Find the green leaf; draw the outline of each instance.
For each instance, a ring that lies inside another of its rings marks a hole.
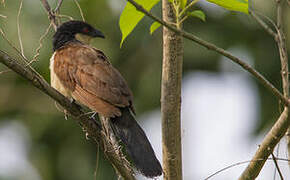
[[[157,30],[159,28],[161,24],[155,21],[156,22],[152,23],[152,25],[150,27],[150,34],[152,35],[156,29]]]
[[[248,14],[248,9],[249,3],[248,5],[248,0],[206,0],[210,2],[218,5],[225,8],[226,9],[233,11],[237,11],[242,12]]]
[[[121,30],[122,34],[122,39],[120,44],[120,48],[126,38],[133,30],[139,22],[144,16],[145,15],[141,12],[136,10],[136,8],[130,3],[128,1],[120,17],[119,22],[119,26]],[[142,6],[142,7],[148,11],[150,11],[154,5],[155,5],[161,0],[135,0],[135,2]]]
[[[187,4],[187,0],[180,0],[181,6],[180,5],[181,9],[184,9],[185,8]]]
[[[203,21],[207,20],[206,19],[206,16],[203,11],[199,10],[196,10],[194,11],[186,13],[190,16],[198,18],[202,20]]]

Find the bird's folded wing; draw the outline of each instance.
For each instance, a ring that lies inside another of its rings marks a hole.
[[[120,116],[120,111],[117,107],[124,107],[128,106],[132,107],[132,94],[121,74],[112,66],[102,52],[91,47],[78,43],[71,43],[56,51],[54,59],[54,71],[65,87],[71,90],[73,96],[75,96],[76,100],[84,104],[90,108],[106,116]],[[110,108],[112,112],[109,114]]]

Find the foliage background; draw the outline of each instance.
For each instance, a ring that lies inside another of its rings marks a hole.
[[[96,162],[96,147],[92,142],[87,141],[84,134],[77,124],[70,119],[66,122],[62,113],[58,111],[53,101],[33,87],[13,72],[0,74],[0,135],[6,132],[6,141],[16,141],[17,136],[27,136],[29,140],[21,143],[26,143],[25,156],[42,180],[93,179]],[[93,1],[89,0],[79,0],[80,4],[83,10],[86,21],[105,33],[106,39],[95,39],[92,45],[103,50],[123,75],[134,93],[134,100],[138,115],[151,111],[160,109],[160,92],[162,49],[162,34],[159,29],[151,37],[148,30],[152,21],[146,16],[124,43],[122,49],[119,48],[121,35],[118,25],[118,19],[126,1],[104,0]],[[249,62],[277,87],[281,88],[280,68],[278,50],[272,38],[257,25],[255,21],[246,15],[232,12],[228,13],[222,9],[198,3],[198,7],[205,11],[207,18],[205,23],[197,19],[191,19],[184,23],[184,29],[223,48],[228,49],[232,47],[244,47],[253,57],[255,62]],[[31,59],[34,55],[36,49],[39,45],[39,38],[45,31],[49,22],[40,1],[30,0],[25,0],[20,18],[21,31],[26,56]],[[184,66],[184,75],[193,72],[200,71],[211,72],[215,74],[223,73],[219,67],[220,61],[220,56],[185,39]],[[258,135],[271,126],[279,113],[278,101],[263,87],[255,81],[258,88],[259,110],[252,136]],[[16,19],[20,1],[7,0],[4,6],[0,4],[0,13],[8,18],[0,18],[0,27],[11,41],[18,46],[17,29]],[[51,31],[45,39],[40,53],[39,60],[32,65],[49,81],[49,59],[52,53],[51,39],[54,32]],[[266,2],[258,0],[251,3],[254,8],[271,18],[275,18],[272,1]],[[101,154],[98,175],[102,179],[114,179],[115,175],[110,165],[105,162]],[[61,14],[69,15],[77,19],[81,19],[77,7],[73,1],[64,1],[61,10]],[[16,175],[21,172],[12,168],[10,177],[2,174],[0,169],[0,179],[25,179],[25,175]],[[13,49],[0,37],[0,48],[17,57]],[[152,9],[154,13],[160,15],[161,3]],[[286,27],[286,34],[290,33],[290,23]],[[56,5],[55,0],[50,0],[52,7]],[[0,71],[7,69],[1,63]],[[9,134],[9,128],[18,132]],[[289,19],[289,12],[284,16]],[[0,140],[0,150],[3,145]],[[32,175],[26,174],[28,179]],[[16,145],[13,150],[18,150]]]

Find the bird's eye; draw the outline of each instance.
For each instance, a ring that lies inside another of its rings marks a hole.
[[[88,33],[89,31],[89,30],[86,26],[85,29],[84,27],[82,31],[85,33]]]

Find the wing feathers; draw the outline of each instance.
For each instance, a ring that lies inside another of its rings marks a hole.
[[[71,90],[75,99],[83,104],[107,117],[118,116],[122,115],[117,107],[124,107],[129,106],[133,111],[132,100],[132,94],[121,74],[111,65],[102,52],[89,46],[74,42],[75,43],[70,43],[56,52],[54,59],[54,70],[56,74],[65,87]]]

